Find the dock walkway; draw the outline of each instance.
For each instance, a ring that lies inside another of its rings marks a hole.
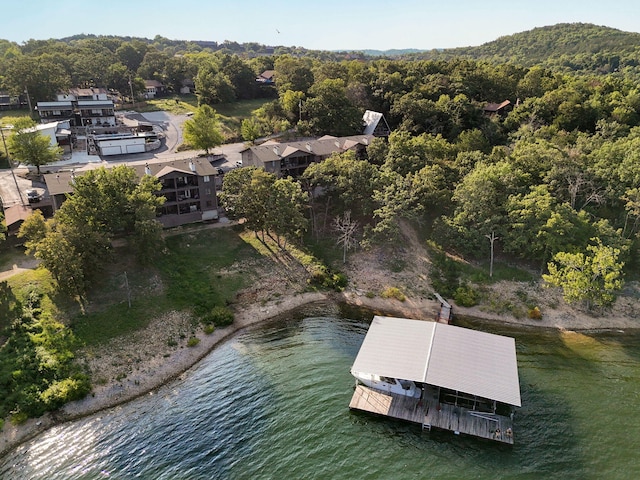
[[[477,411],[449,404],[440,404],[437,397],[428,388],[422,398],[409,397],[381,391],[357,384],[349,408],[420,424],[425,429],[435,428],[452,431],[457,434],[464,434],[509,444],[514,444],[513,423],[510,417]]]

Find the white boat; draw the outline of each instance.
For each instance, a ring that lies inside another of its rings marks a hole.
[[[414,381],[381,376],[374,374],[356,372],[352,371],[352,374],[358,382],[363,384],[371,388],[389,393],[418,398],[421,396],[421,390]]]

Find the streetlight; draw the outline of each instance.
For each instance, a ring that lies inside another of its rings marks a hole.
[[[1,135],[4,148],[7,159],[14,182],[21,202],[24,208],[25,203],[13,169],[12,162],[9,157],[9,153],[6,144],[4,133],[4,129],[10,130],[14,129],[12,124],[6,127],[0,126],[0,135]]]

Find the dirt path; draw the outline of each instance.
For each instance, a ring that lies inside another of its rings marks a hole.
[[[33,257],[29,257],[25,256],[25,257],[16,263],[14,263],[11,269],[0,272],[0,281],[3,281],[15,275],[26,271],[35,269],[40,264],[39,260]]]

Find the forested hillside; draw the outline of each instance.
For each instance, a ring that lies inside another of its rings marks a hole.
[[[228,47],[169,41],[160,37],[150,40],[85,36],[66,40],[30,41],[22,46],[0,41],[0,89],[19,93],[27,86],[34,100],[48,100],[56,91],[73,86],[96,85],[127,93],[130,79],[138,90],[143,79],[158,79],[176,93],[185,78],[194,80],[199,103],[213,105],[260,97],[272,98],[243,122],[242,131],[246,141],[286,130],[301,135],[349,135],[361,132],[364,110],[383,112],[393,132],[388,141],[376,140],[368,149],[366,162],[345,154],[312,167],[302,180],[308,192],[321,185],[324,196],[313,198],[308,210],[314,233],[330,236],[332,221],[347,214],[360,225],[358,239],[366,244],[395,242],[400,219],[407,218],[425,226],[436,245],[472,259],[489,259],[493,252],[549,275],[548,282],[567,283],[563,275],[578,261],[584,284],[601,284],[596,293],[582,286],[574,287],[588,304],[609,305],[625,274],[635,274],[640,224],[640,163],[637,158],[640,135],[640,91],[636,78],[633,40],[638,36],[591,25],[559,25],[500,39],[483,47],[496,58],[508,51],[530,63],[566,52],[567,57],[591,59],[601,66],[606,56],[609,67],[560,72],[545,66],[471,59],[445,52],[435,60],[404,59],[336,60],[299,54],[234,53],[235,44],[226,41]],[[255,78],[265,70],[275,71],[275,85],[261,85]],[[486,109],[487,104],[507,101],[501,112]],[[450,278],[440,291],[455,291],[459,285]]]
[[[622,71],[638,74],[637,68],[640,64],[640,33],[626,32],[612,28],[590,24],[576,23],[565,23],[535,29],[499,38],[483,45],[418,53],[412,57],[423,59],[449,59],[462,56],[478,60],[482,59],[496,63],[512,63],[524,66],[540,65],[557,70],[587,73],[608,73]]]

